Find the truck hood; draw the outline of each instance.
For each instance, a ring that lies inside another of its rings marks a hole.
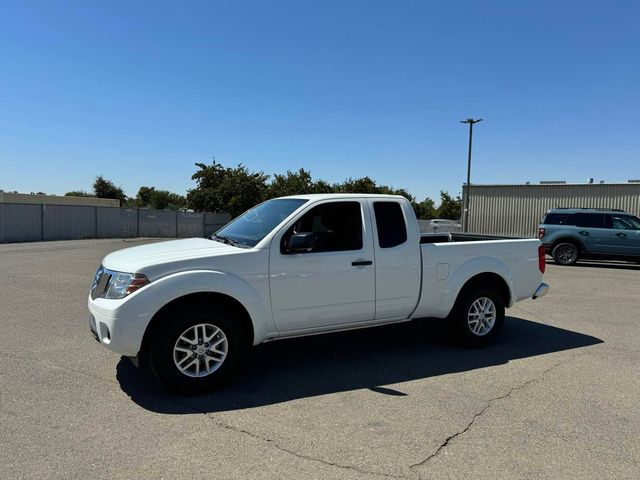
[[[240,253],[246,250],[216,241],[202,238],[192,238],[160,242],[127,248],[109,254],[103,260],[103,266],[111,270],[132,273],[143,272],[146,267],[185,261],[201,258]]]

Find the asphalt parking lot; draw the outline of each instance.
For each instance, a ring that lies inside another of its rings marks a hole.
[[[480,351],[460,348],[450,341],[440,321],[423,321],[353,332],[270,343],[254,349],[250,367],[236,383],[214,394],[189,399],[164,393],[126,360],[104,349],[93,340],[87,326],[86,296],[94,272],[104,254],[141,241],[89,240],[0,246],[0,478],[276,478],[315,479],[376,478],[640,478],[640,265],[591,264],[573,267],[548,266],[546,278],[552,289],[544,299],[524,302],[508,311],[509,318],[497,343]]]

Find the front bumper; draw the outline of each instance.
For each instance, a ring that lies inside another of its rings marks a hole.
[[[91,333],[96,341],[100,342],[99,336],[98,333],[97,326],[95,318],[91,313],[89,316],[89,328]]]
[[[89,327],[94,337],[105,347],[121,355],[135,357],[139,352],[145,331],[155,311],[151,307],[154,303],[147,295],[155,295],[152,289],[145,288],[121,300],[99,298],[95,299],[88,298],[89,320]]]
[[[549,285],[545,283],[541,283],[534,293],[531,299],[535,299],[540,298],[546,295],[547,294],[549,289]]]

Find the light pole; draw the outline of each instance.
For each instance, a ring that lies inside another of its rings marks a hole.
[[[482,118],[475,120],[473,118],[469,118],[459,123],[469,124],[469,134],[468,157],[467,171],[466,188],[466,195],[464,195],[465,202],[464,208],[463,231],[468,232],[469,207],[470,187],[471,163],[472,142],[473,128],[473,124],[483,121]]]

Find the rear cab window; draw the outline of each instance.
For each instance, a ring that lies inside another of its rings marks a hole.
[[[378,238],[379,248],[391,248],[402,244],[407,241],[407,232],[406,225],[401,205],[397,202],[391,201],[379,201],[373,203]]]

